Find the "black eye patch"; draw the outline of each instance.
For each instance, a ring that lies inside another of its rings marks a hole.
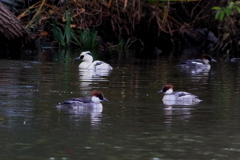
[[[208,59],[211,63],[212,59],[210,56],[206,55],[204,55],[203,58]]]
[[[162,90],[162,92],[166,92],[167,90],[171,88],[171,86],[167,85],[165,85]]]
[[[165,86],[162,90],[164,92],[166,92],[168,89],[169,88]]]
[[[91,52],[87,52],[86,54],[92,55]]]
[[[212,58],[208,56],[206,57],[211,63],[212,59]]]
[[[103,100],[104,99],[102,94],[101,94],[98,96],[100,100]]]
[[[84,58],[83,54],[81,57],[80,55],[80,59],[83,59]]]

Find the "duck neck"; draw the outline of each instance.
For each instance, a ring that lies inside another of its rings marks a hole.
[[[90,65],[93,61],[93,57],[91,56],[86,56],[85,60],[84,58],[84,62],[85,62]]]
[[[101,102],[101,101],[98,97],[94,96],[92,96],[91,99],[91,101],[97,104]]]
[[[167,94],[172,94],[173,93],[173,89],[172,88],[168,89],[165,93],[166,94],[169,95]]]
[[[209,60],[207,59],[203,59],[203,61],[205,64],[209,64]]]

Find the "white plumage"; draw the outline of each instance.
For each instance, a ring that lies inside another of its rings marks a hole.
[[[97,61],[93,61],[93,59],[92,55],[90,51],[84,51],[86,52],[82,52],[78,58],[75,59],[79,59],[82,60],[82,61],[79,66],[79,69],[87,69],[102,70],[112,70],[113,68],[108,64],[102,61],[96,60]]]
[[[171,85],[167,85],[163,86],[162,90],[157,93],[164,93],[164,96],[162,100],[165,102],[168,101],[181,102],[185,102],[190,104],[194,102],[198,102],[202,101],[198,98],[198,96],[192,94],[187,92],[181,91],[179,91],[173,92],[173,86]]]

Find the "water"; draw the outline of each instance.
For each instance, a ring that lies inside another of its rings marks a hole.
[[[177,59],[166,57],[156,56],[152,58],[138,58],[132,53],[115,53],[99,58],[111,64],[115,69],[109,73],[94,73],[78,72],[78,62],[72,62],[76,55],[69,55],[63,59],[63,53],[51,55],[51,58],[41,55],[30,60],[0,60],[0,139],[1,143],[0,150],[0,159],[54,159],[58,160],[87,159],[142,159],[153,160],[186,159],[239,159],[240,153],[240,120],[239,116],[240,110],[239,88],[240,66],[236,65],[227,65],[219,59],[218,63],[212,64],[212,73],[199,76],[188,76],[179,72],[176,68]],[[88,96],[94,89],[102,91],[109,102],[103,102],[103,112],[94,111],[60,111],[55,106],[60,102],[72,97]],[[163,85],[172,83],[175,90],[183,90],[198,95],[203,101],[195,105],[164,105],[162,101],[162,94],[157,93]]]

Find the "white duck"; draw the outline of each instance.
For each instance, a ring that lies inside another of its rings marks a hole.
[[[83,62],[80,63],[79,68],[80,69],[87,69],[102,70],[112,70],[113,68],[108,64],[102,61],[96,60],[97,61],[93,61],[93,59],[92,55],[90,51],[84,51],[86,52],[82,52],[78,58],[75,59],[79,59],[83,61]]]

